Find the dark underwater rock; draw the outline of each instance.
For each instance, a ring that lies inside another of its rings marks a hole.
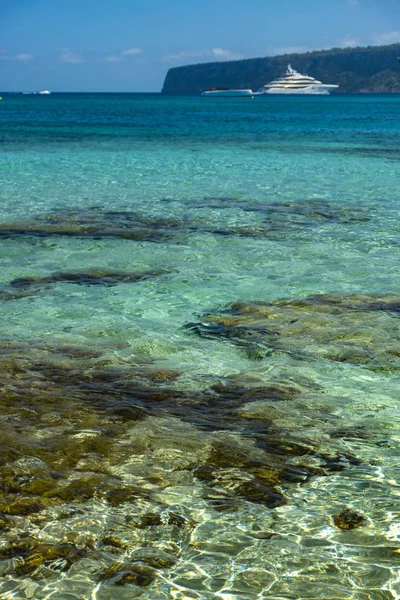
[[[0,505],[0,513],[3,513],[7,515],[14,515],[25,516],[40,512],[46,508],[58,504],[56,500],[41,498],[22,497],[15,500],[7,499],[6,495]]]
[[[311,391],[315,396],[324,391],[314,382],[294,374],[271,377],[242,373],[224,377],[210,377],[200,390],[187,389],[178,371],[140,360],[118,358],[109,350],[53,343],[8,341],[3,339],[0,345],[0,407],[2,418],[0,425],[0,528],[3,539],[0,554],[5,570],[13,577],[40,580],[71,569],[79,572],[81,559],[94,567],[88,575],[90,582],[106,581],[110,584],[146,587],[156,578],[158,569],[173,568],[183,546],[188,543],[197,525],[185,503],[179,506],[179,486],[195,486],[195,493],[210,509],[227,517],[243,509],[243,504],[254,503],[268,511],[288,503],[290,486],[303,484],[312,477],[329,476],[330,470],[351,464],[339,437],[331,439],[326,435],[321,443],[299,427],[294,431],[286,430],[285,424],[275,425],[267,412],[258,413],[247,407],[264,403],[274,407],[284,405],[290,415],[291,406]],[[39,527],[44,539],[38,540],[31,535]],[[169,504],[168,496],[176,491],[176,505]],[[167,531],[171,546],[163,545]],[[85,541],[88,526],[92,540]]]
[[[5,532],[10,530],[13,524],[11,520],[5,515],[3,514],[4,515],[0,515],[0,532]],[[1,558],[1,554],[0,552],[0,556]]]
[[[210,197],[196,202],[196,206],[200,208],[206,208],[217,209],[234,207],[235,209],[240,208],[245,212],[254,212],[267,215],[269,224],[283,222],[288,226],[292,225],[301,226],[311,226],[326,222],[333,221],[344,223],[363,222],[370,220],[370,216],[361,208],[354,208],[347,206],[342,206],[323,200],[314,199],[292,202],[265,202],[241,199],[237,198],[215,197]]]
[[[77,548],[71,544],[52,544],[40,543],[24,559],[24,565],[18,568],[18,574],[27,574],[31,573],[42,565],[50,564],[57,559],[63,559],[62,567],[57,569],[63,571],[68,570],[71,565],[75,562],[86,556],[86,551]]]
[[[111,211],[100,206],[57,210],[20,223],[0,223],[0,237],[30,236],[44,238],[59,236],[96,239],[110,237],[136,241],[164,242],[172,240],[182,234],[199,233],[208,233],[220,236],[240,236],[265,239],[286,239],[289,234],[295,234],[307,228],[314,228],[329,222],[350,223],[369,220],[369,216],[362,209],[358,209],[334,205],[322,200],[309,200],[290,203],[280,202],[269,203],[245,201],[223,198],[212,198],[200,202],[197,206],[211,208],[223,208],[232,204],[241,206],[244,212],[253,212],[262,215],[263,219],[258,225],[249,224],[227,226],[211,219],[187,219],[168,217],[146,216],[130,210]]]
[[[267,487],[258,481],[254,480],[240,484],[235,490],[235,493],[241,497],[252,502],[264,504],[270,508],[273,508],[287,504],[287,499],[274,488]]]
[[[68,543],[54,544],[44,543],[37,539],[29,537],[11,543],[0,549],[0,558],[18,558],[22,559],[22,563],[17,563],[14,572],[18,575],[30,575],[39,568],[43,566],[51,566],[53,562],[59,559],[63,559],[61,563],[57,566],[57,570],[66,571],[75,562],[86,556],[86,551],[78,548],[72,544]]]
[[[323,200],[310,200],[291,202],[275,202],[263,205],[254,205],[243,209],[246,210],[265,213],[269,219],[276,219],[283,218],[287,221],[289,225],[302,226],[314,226],[332,221],[341,223],[348,224],[360,221],[363,222],[370,220],[370,216],[366,213],[364,209],[345,206],[336,205]]]
[[[14,541],[5,546],[0,547],[0,559],[13,558],[17,556],[24,555],[28,555],[39,544],[38,541],[30,537],[26,537],[25,539]]]
[[[350,508],[346,507],[338,514],[334,515],[333,520],[336,526],[341,529],[346,530],[350,530],[361,527],[365,525],[367,520],[365,516],[358,512]]]
[[[142,216],[132,211],[110,211],[100,207],[91,207],[86,209],[57,210],[52,213],[39,216],[29,221],[14,224],[10,223],[0,225],[0,237],[31,236],[44,238],[58,236],[93,238],[114,237],[130,240],[160,242],[170,238],[172,232],[183,227],[179,220],[173,219]]]
[[[218,218],[220,209],[234,209],[236,213],[240,209],[245,213],[256,213],[260,221],[256,224],[245,224],[246,218],[244,214],[242,220],[244,224],[228,226],[212,221],[212,213],[208,223],[197,223],[188,227],[190,231],[206,232],[219,236],[235,236],[285,241],[290,237],[296,237],[300,235],[303,240],[305,235],[332,223],[344,225],[362,223],[372,218],[363,208],[354,208],[347,205],[333,204],[326,200],[310,199],[291,202],[267,201],[259,201],[248,199],[217,197],[206,198],[199,200],[190,200],[189,204],[197,208],[217,210],[216,218]]]
[[[188,527],[193,527],[193,523],[184,517],[178,514],[173,512],[169,512],[168,515],[168,525],[173,525],[179,528]]]
[[[170,271],[163,269],[156,269],[139,272],[127,272],[114,270],[102,269],[88,269],[83,271],[54,273],[48,276],[42,277],[28,277],[15,279],[10,282],[10,286],[13,288],[27,289],[33,287],[38,288],[51,284],[60,283],[71,283],[79,285],[95,285],[114,286],[120,283],[133,283],[162,275],[168,274]]]
[[[103,573],[100,578],[102,580],[112,580],[115,585],[134,584],[141,587],[149,586],[156,577],[156,571],[148,567],[135,564],[123,563],[115,563]]]
[[[141,407],[133,405],[132,403],[116,403],[107,408],[107,412],[122,418],[125,421],[139,421],[144,420],[148,416],[145,409]]]
[[[241,448],[229,442],[214,442],[211,447],[208,458],[209,464],[218,467],[244,467],[249,461],[248,453],[245,448]]]
[[[148,512],[148,513],[143,514],[140,520],[140,521],[132,523],[136,528],[143,529],[149,527],[158,526],[162,525],[162,520],[159,514],[155,513]]]
[[[123,549],[127,548],[127,544],[123,542],[120,538],[116,536],[108,535],[101,539],[102,544],[110,546],[121,549]]]
[[[123,488],[119,488],[113,489],[107,492],[105,496],[107,501],[112,507],[116,507],[123,503],[130,502],[135,502],[138,498],[142,498],[149,499],[150,497],[149,492],[136,486],[130,485]],[[143,517],[145,523],[146,521],[146,517]]]
[[[214,480],[217,469],[215,466],[206,464],[205,465],[201,465],[195,469],[193,473],[195,477],[196,477],[201,480],[210,482]]]
[[[142,548],[135,551],[131,558],[132,563],[140,562],[151,567],[155,569],[162,569],[171,568],[176,562],[176,558],[167,553],[162,551],[149,548]]]
[[[377,369],[398,369],[400,365],[400,332],[397,321],[397,314],[400,304],[400,297],[395,295],[379,296],[355,295],[336,295],[323,294],[309,296],[303,299],[285,300],[269,302],[237,302],[229,306],[219,314],[207,314],[200,323],[189,324],[188,328],[200,337],[228,339],[245,350],[250,358],[260,359],[276,352],[284,352],[299,360],[308,360],[319,359],[350,363]],[[381,318],[384,312],[387,318]]]

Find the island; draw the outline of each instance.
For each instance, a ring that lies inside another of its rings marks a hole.
[[[172,68],[168,70],[162,90],[162,94],[197,94],[207,89],[220,86],[230,88],[249,88],[257,90],[266,83],[284,74],[289,63],[297,70],[324,82],[336,83],[340,86],[335,93],[400,93],[400,43],[383,46],[374,46],[351,48],[336,48],[297,54],[287,54],[278,56],[221,62],[203,63]]]

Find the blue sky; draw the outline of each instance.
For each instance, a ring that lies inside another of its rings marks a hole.
[[[256,57],[325,48],[364,45],[376,45],[400,42],[400,0],[30,0],[0,0],[0,91],[51,89],[55,91],[159,91],[168,68],[185,64]]]

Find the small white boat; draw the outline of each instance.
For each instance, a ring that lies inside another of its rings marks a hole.
[[[42,90],[38,92],[38,94],[43,95],[47,95],[51,94],[51,91],[46,89],[44,90]]]
[[[212,97],[253,97],[254,93],[251,89],[232,89],[221,87],[217,87],[215,88],[211,88],[201,93],[201,96]]]

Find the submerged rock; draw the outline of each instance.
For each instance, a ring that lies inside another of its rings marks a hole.
[[[280,493],[275,488],[267,487],[260,482],[255,480],[240,484],[235,490],[235,493],[247,500],[258,503],[264,504],[270,508],[273,508],[287,504],[287,499]]]
[[[217,209],[234,207],[235,209],[240,208],[245,212],[252,212],[261,213],[267,215],[271,221],[277,220],[281,217],[286,217],[287,224],[293,222],[300,225],[311,225],[319,222],[334,221],[349,223],[360,221],[369,221],[370,218],[363,208],[354,208],[331,203],[324,200],[314,199],[290,202],[264,202],[228,197],[207,197],[199,201],[194,201],[195,205],[200,208],[213,208]]]
[[[27,538],[12,543],[0,549],[0,558],[18,558],[23,560],[15,563],[14,573],[19,576],[32,574],[42,566],[46,566],[50,568],[54,565],[55,570],[60,571],[66,571],[75,562],[86,556],[87,552],[82,549],[78,549],[75,545],[68,543],[54,544],[48,543],[44,543],[37,539],[33,538]]]
[[[149,492],[136,486],[125,486],[127,487],[112,489],[107,492],[105,496],[107,501],[112,507],[116,507],[123,503],[136,501],[139,498],[150,498]],[[144,521],[146,521],[146,517],[144,516]]]
[[[122,541],[119,537],[110,535],[108,535],[101,539],[102,544],[110,546],[121,549],[125,549],[128,545]]]
[[[333,520],[335,524],[338,528],[346,530],[350,530],[361,527],[365,525],[367,521],[366,517],[360,513],[350,508],[346,507],[338,514],[334,515]]]
[[[276,352],[288,354],[297,359],[303,360],[321,359],[356,364],[378,369],[398,369],[400,365],[400,331],[397,321],[397,315],[400,305],[400,297],[395,295],[380,296],[352,295],[343,296],[326,294],[309,296],[301,300],[285,300],[269,302],[238,302],[231,305],[221,314],[207,314],[201,322],[187,326],[195,333],[203,337],[229,339],[247,352],[250,358],[263,358]]]
[[[148,567],[135,564],[123,563],[115,563],[103,573],[100,578],[102,580],[112,580],[113,583],[117,585],[134,584],[138,586],[143,587],[150,585],[156,577],[156,571]]]
[[[242,467],[249,463],[249,459],[248,451],[246,447],[241,448],[235,444],[227,442],[219,442],[215,441],[211,446],[208,458],[208,463],[216,467]]]
[[[269,219],[276,220],[285,220],[287,224],[297,226],[314,226],[332,221],[347,224],[369,221],[370,217],[363,208],[354,208],[347,205],[342,205],[334,204],[324,200],[312,199],[294,202],[273,202],[269,204],[254,204],[244,207],[245,211],[265,213]]]
[[[95,285],[114,286],[120,283],[133,283],[154,277],[170,273],[170,271],[163,269],[156,269],[138,272],[128,272],[104,269],[87,269],[87,270],[72,272],[61,272],[42,277],[26,277],[15,279],[10,282],[10,287],[26,290],[30,288],[37,289],[50,284],[61,283],[71,283],[79,285]]]
[[[324,200],[313,199],[290,202],[265,202],[236,198],[212,197],[191,201],[196,208],[216,209],[219,213],[221,209],[233,209],[237,212],[240,208],[245,213],[254,213],[259,216],[260,222],[257,226],[249,225],[233,226],[229,227],[223,226],[219,227],[212,223],[208,225],[198,225],[197,230],[202,231],[207,231],[216,235],[229,236],[233,235],[286,241],[289,237],[301,235],[304,240],[304,233],[308,230],[314,231],[319,228],[325,227],[331,223],[338,223],[343,225],[361,223],[371,220],[371,216],[362,208],[354,208],[347,205],[334,204]]]
[[[0,408],[2,415],[0,426],[0,554],[5,572],[13,578],[29,578],[39,582],[71,568],[75,574],[81,569],[93,584],[149,586],[156,577],[158,569],[171,569],[198,528],[198,506],[192,514],[187,498],[181,503],[181,496],[194,486],[194,498],[224,517],[253,503],[262,511],[269,511],[288,502],[290,485],[301,485],[311,477],[324,476],[351,460],[341,445],[341,437],[313,437],[298,424],[290,430],[283,422],[277,425],[269,412],[259,408],[260,403],[275,407],[284,405],[289,412],[293,404],[311,392],[316,396],[322,391],[314,381],[292,375],[268,378],[244,373],[208,380],[207,386],[193,391],[180,384],[180,372],[142,361],[118,359],[102,353],[101,349],[55,344],[3,341],[0,345]],[[41,539],[35,538],[39,527]]]
[[[314,228],[329,222],[336,222],[345,224],[369,220],[370,216],[361,209],[333,205],[323,200],[313,200],[290,203],[275,202],[271,203],[244,201],[221,198],[212,198],[201,202],[198,206],[217,209],[228,207],[232,204],[241,206],[244,212],[258,213],[264,218],[258,225],[248,224],[227,226],[211,218],[201,219],[164,218],[153,216],[146,216],[130,210],[110,211],[100,206],[54,211],[29,220],[16,223],[0,223],[0,237],[31,236],[44,238],[58,236],[92,238],[114,237],[130,240],[155,242],[168,241],[179,235],[194,233],[208,233],[220,236],[240,236],[271,239],[286,239],[288,235],[301,232],[306,228]]]
[[[59,503],[55,500],[44,498],[27,498],[23,497],[13,501],[6,496],[0,504],[0,513],[3,513],[7,515],[16,515],[25,516],[40,512],[46,508],[57,504]]]
[[[132,563],[139,562],[143,563],[155,569],[163,569],[170,568],[176,563],[177,559],[169,554],[158,549],[146,548],[142,548],[134,551],[131,557]]]
[[[92,238],[113,237],[131,240],[156,242],[168,239],[174,231],[181,228],[182,224],[179,220],[144,216],[132,211],[110,211],[100,207],[92,207],[85,209],[61,210],[39,216],[29,221],[12,224],[13,223],[0,224],[0,237],[30,236],[47,237],[62,236]]]

